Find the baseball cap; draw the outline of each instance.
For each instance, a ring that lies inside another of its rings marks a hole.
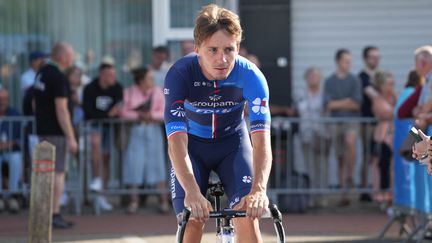
[[[44,52],[40,51],[35,51],[31,52],[29,56],[29,60],[32,61],[36,59],[45,58],[47,56]]]

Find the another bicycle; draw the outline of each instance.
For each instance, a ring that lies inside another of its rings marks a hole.
[[[216,218],[216,229],[217,243],[235,243],[235,235],[234,228],[232,224],[232,218],[247,217],[246,211],[239,211],[228,209],[221,210],[221,204],[220,199],[224,194],[223,185],[219,182],[209,185],[210,195],[215,198],[214,205],[215,211],[210,212],[210,218]],[[275,204],[270,204],[269,207],[261,218],[272,218],[279,243],[285,243],[285,234],[282,222],[282,215]],[[178,218],[178,228],[176,236],[176,243],[183,243],[183,238],[188,221],[191,213],[190,210],[185,208]]]

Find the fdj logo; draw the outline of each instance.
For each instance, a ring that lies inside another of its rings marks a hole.
[[[264,99],[256,98],[255,99],[252,103],[252,111],[257,114],[266,114],[268,111],[268,98],[262,98]]]
[[[172,115],[179,117],[185,117],[185,111],[183,105],[184,102],[180,100],[176,101],[171,105],[171,107],[170,111]]]

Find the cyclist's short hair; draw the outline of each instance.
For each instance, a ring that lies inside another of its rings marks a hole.
[[[212,36],[216,32],[220,30],[224,30],[237,39],[238,44],[240,44],[242,37],[242,29],[240,24],[240,20],[238,15],[227,9],[219,7],[214,4],[210,4],[203,7],[199,13],[195,21],[194,35],[195,45],[199,46],[208,38]]]

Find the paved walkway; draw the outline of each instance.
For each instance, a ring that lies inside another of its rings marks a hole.
[[[385,240],[379,241],[375,238],[388,219],[387,216],[373,207],[360,208],[355,207],[340,209],[329,209],[301,214],[284,214],[284,224],[288,242],[356,242],[361,243],[372,242],[400,242],[401,238],[397,237],[397,226],[392,227]],[[53,231],[53,242],[100,243],[104,242],[111,243],[157,243],[174,242],[174,233],[176,229],[176,225],[173,215],[161,215],[148,210],[143,210],[136,215],[125,215],[121,210],[96,216],[88,212],[81,216],[67,215],[66,218],[75,221],[76,225],[73,229]],[[0,216],[0,243],[27,242],[28,220],[26,211],[16,216],[3,212]],[[263,222],[261,226],[266,243],[276,242],[273,226],[270,221]],[[214,223],[206,225],[206,233],[202,242],[214,242]]]

